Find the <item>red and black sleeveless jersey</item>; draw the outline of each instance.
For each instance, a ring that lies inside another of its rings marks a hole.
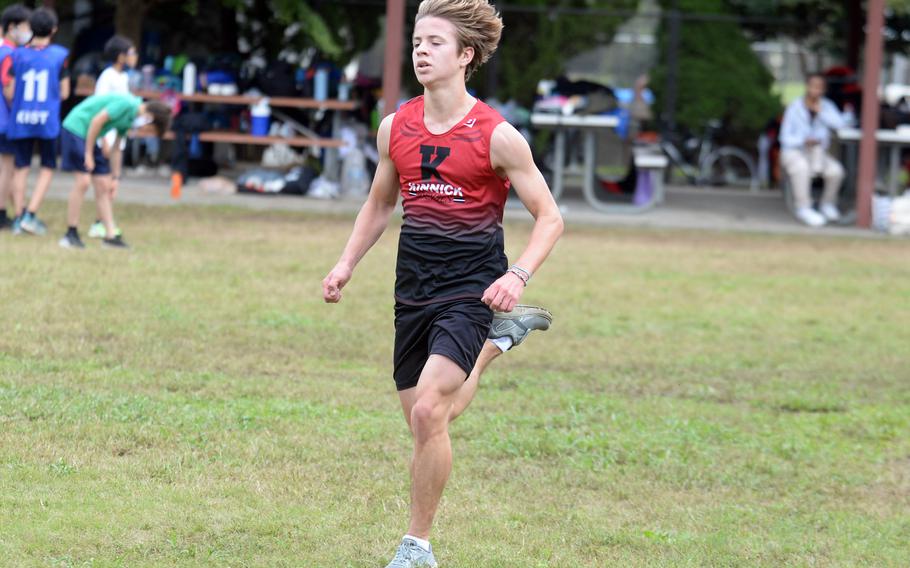
[[[495,110],[478,100],[462,121],[443,134],[431,134],[425,126],[423,97],[419,96],[404,104],[395,115],[390,136],[389,153],[398,173],[403,200],[404,220],[399,243],[395,290],[396,300],[404,304],[419,305],[458,299],[480,298],[487,287],[505,272],[507,265],[504,249],[502,219],[509,183],[498,176],[490,162],[490,141],[494,128],[504,120]]]

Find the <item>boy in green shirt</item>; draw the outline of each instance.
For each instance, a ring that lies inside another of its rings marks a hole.
[[[117,193],[122,161],[120,142],[130,129],[153,123],[157,136],[161,137],[169,128],[171,119],[171,109],[163,103],[155,101],[143,102],[141,98],[130,94],[112,93],[90,96],[73,108],[62,123],[61,136],[62,170],[75,172],[75,185],[69,197],[67,218],[68,230],[59,243],[63,248],[84,248],[77,229],[82,202],[90,184],[94,187],[99,214],[105,226],[106,234],[103,245],[120,248],[128,247],[116,230],[113,217],[112,196]],[[117,141],[109,147],[98,143],[111,130],[117,131]]]

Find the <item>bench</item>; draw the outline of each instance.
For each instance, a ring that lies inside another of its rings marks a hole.
[[[199,139],[203,142],[217,142],[240,145],[253,145],[266,146],[281,143],[294,147],[323,148],[329,149],[326,161],[326,169],[330,171],[338,163],[337,149],[344,145],[344,141],[336,137],[340,126],[340,118],[339,111],[355,110],[359,104],[355,101],[327,100],[318,100],[310,98],[252,96],[237,95],[230,96],[199,93],[188,95],[175,93],[175,97],[182,101],[209,104],[221,104],[243,106],[251,106],[267,98],[271,107],[293,108],[314,110],[318,112],[333,111],[332,137],[304,136],[285,137],[277,136],[255,136],[251,134],[227,130],[213,130],[199,132]],[[138,90],[133,93],[147,100],[156,100],[161,98],[162,92],[146,90]],[[93,85],[83,82],[76,89],[76,95],[84,97],[92,95],[94,91]],[[149,129],[133,133],[134,137],[153,136],[153,132]],[[174,132],[169,132],[164,135],[164,140],[174,140]]]
[[[635,211],[645,211],[664,201],[665,197],[664,180],[669,161],[665,155],[647,151],[643,149],[635,149],[633,155],[638,177],[636,181],[636,187],[633,206],[639,208]]]
[[[633,157],[636,174],[635,179],[635,185],[631,203],[617,203],[588,198],[588,203],[593,207],[604,213],[619,214],[632,214],[643,213],[652,209],[664,201],[665,195],[664,182],[665,172],[669,162],[668,158],[661,153],[655,153],[653,149],[645,148],[633,148]]]
[[[293,137],[271,136],[258,136],[234,131],[213,130],[199,132],[199,139],[203,142],[218,142],[235,144],[268,145],[283,143],[295,147],[315,147],[338,148],[344,145],[344,140],[332,138],[314,138],[299,136]],[[167,140],[173,140],[175,136],[173,132],[167,132],[163,138]],[[152,135],[152,132],[136,133],[137,137],[145,135]]]

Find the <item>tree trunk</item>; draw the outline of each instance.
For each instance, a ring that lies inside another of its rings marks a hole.
[[[220,7],[221,19],[221,29],[220,38],[222,51],[228,53],[238,51],[238,36],[237,15],[234,10],[226,7]]]
[[[864,39],[863,26],[865,19],[862,7],[862,0],[847,0],[847,27],[846,64],[854,70],[858,70],[859,66],[861,45]]]
[[[143,26],[145,17],[152,3],[142,0],[117,0],[116,4],[115,23],[115,30],[118,35],[124,36],[131,40],[137,46],[141,45],[141,39]]]

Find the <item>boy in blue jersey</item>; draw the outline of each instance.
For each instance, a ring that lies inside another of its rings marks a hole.
[[[0,16],[0,26],[3,36],[0,45],[0,88],[9,83],[10,79],[9,73],[12,61],[11,55],[16,48],[26,43],[32,37],[28,21],[31,14],[30,10],[21,4],[14,4],[5,8]],[[0,230],[9,228],[13,228],[13,221],[7,216],[7,206],[12,196],[12,179],[14,168],[12,147],[6,139],[6,132],[10,114],[9,104],[4,98],[0,96]]]
[[[53,10],[46,8],[38,8],[31,14],[29,21],[33,37],[27,46],[15,50],[12,56],[11,81],[4,89],[4,94],[11,104],[7,137],[13,145],[15,170],[13,181],[15,205],[19,211],[25,199],[27,177],[35,145],[40,146],[41,168],[32,197],[27,208],[21,211],[20,226],[23,232],[41,235],[46,234],[46,226],[35,216],[47,191],[56,165],[56,142],[60,132],[60,102],[70,96],[70,83],[66,72],[68,52],[66,48],[51,43],[51,39],[57,30],[57,17]]]

